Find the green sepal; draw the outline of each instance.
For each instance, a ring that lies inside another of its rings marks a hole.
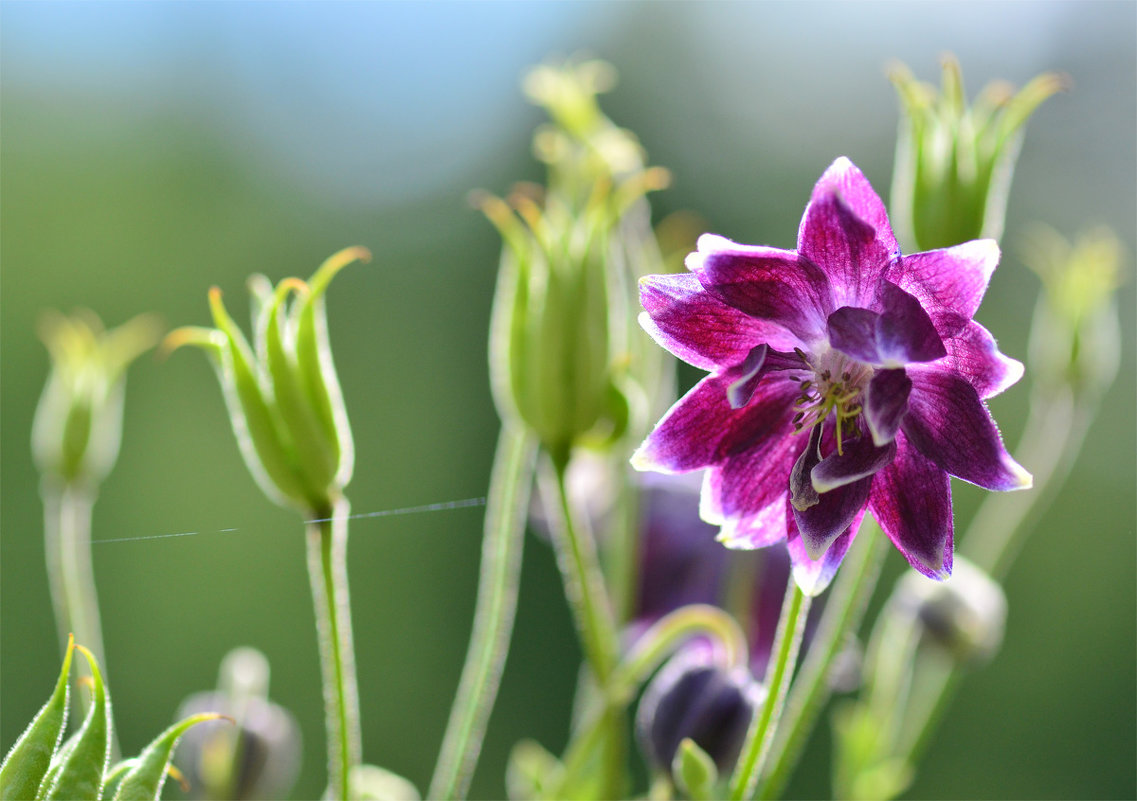
[[[60,675],[53,693],[12,747],[0,765],[0,801],[34,798],[48,770],[58,749],[67,720],[70,670],[74,647],[73,636],[69,639]]]
[[[297,364],[290,355],[281,312],[290,293],[296,291],[299,296],[297,302],[302,303],[309,290],[305,284],[296,279],[281,281],[269,302],[263,307],[261,319],[257,320],[258,345],[263,342],[262,363],[266,366],[280,418],[286,429],[310,496],[326,494],[335,474],[339,455],[338,439],[323,430],[303,389]]]
[[[128,772],[138,764],[139,760],[136,756],[122,761],[117,764],[105,775],[103,783],[102,796],[105,799],[113,799],[118,789]]]
[[[224,717],[216,713],[203,713],[186,718],[168,728],[146,747],[136,759],[136,763],[121,780],[113,797],[114,801],[157,801],[165,779],[174,748],[184,732],[197,723]]]
[[[75,732],[63,742],[53,758],[49,768],[36,792],[35,801],[43,801],[51,787],[63,764],[67,759],[78,740],[79,732]]]
[[[324,295],[331,280],[341,269],[356,260],[367,262],[371,259],[370,251],[361,247],[350,247],[333,254],[317,270],[308,283],[310,292],[294,311],[296,346],[296,364],[301,386],[328,442],[336,442],[334,483],[342,488],[349,481],[353,470],[354,446],[341,390],[334,367],[327,331]]]
[[[671,771],[678,788],[692,801],[708,801],[714,797],[714,791],[718,778],[718,772],[714,760],[690,738],[683,738],[672,762]]]
[[[93,682],[93,698],[88,714],[69,751],[61,762],[59,770],[50,783],[44,797],[48,799],[61,799],[73,801],[97,801],[101,798],[102,780],[109,763],[111,724],[110,700],[97,663],[92,653],[80,645],[76,645],[86,658],[91,670]]]
[[[225,310],[219,290],[215,288],[210,293],[210,304],[215,324],[228,340],[220,353],[221,381],[229,409],[232,424],[247,465],[267,495],[279,502],[306,507],[311,505],[297,478],[294,463],[285,449],[281,436],[280,425],[257,377],[253,353],[244,336]]]

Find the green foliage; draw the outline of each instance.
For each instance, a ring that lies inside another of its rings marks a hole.
[[[90,651],[72,641],[67,648],[63,666],[53,694],[0,764],[0,798],[5,801],[21,799],[58,799],[81,801],[158,799],[166,775],[171,755],[179,737],[193,724],[221,717],[212,713],[199,714],[185,719],[166,730],[137,757],[109,766],[111,734],[113,727],[110,698],[96,660]],[[60,741],[68,711],[68,683],[74,648],[80,650],[87,659],[91,672],[92,704],[81,728],[60,746]]]

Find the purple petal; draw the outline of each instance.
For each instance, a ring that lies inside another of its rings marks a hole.
[[[780,326],[795,336],[800,343],[808,346],[824,337],[826,315],[832,310],[829,282],[819,269],[793,252],[776,249],[738,246],[734,249],[709,252],[702,257],[702,264],[696,275],[707,291],[724,302],[752,316]],[[778,349],[791,350],[783,345]]]
[[[917,298],[934,319],[941,313],[952,313],[968,320],[973,318],[980,304],[1000,256],[998,245],[993,239],[969,241],[950,248],[913,254],[895,259],[888,269],[887,277]]]
[[[840,158],[826,171],[816,185],[802,220],[798,235],[798,252],[820,267],[830,279],[837,305],[868,306],[878,281],[891,259],[900,252],[888,221],[884,205],[864,176],[848,159]]]
[[[702,286],[694,274],[648,276],[640,280],[640,298],[647,315],[641,315],[640,323],[656,342],[681,359],[697,367],[710,371],[741,362],[755,345],[764,342],[783,350],[791,350],[799,341],[779,326],[750,316],[712,296]]]
[[[725,382],[721,377],[712,375],[705,378],[698,383],[667,412],[632,457],[631,462],[636,469],[672,473],[680,473],[704,467],[717,461],[717,450],[719,442],[726,434],[734,417],[742,413],[731,409],[726,394]]]
[[[902,367],[898,369],[877,370],[870,381],[865,394],[864,405],[865,420],[873,441],[878,446],[893,440],[908,409],[908,399],[913,384]]]
[[[786,521],[787,535],[787,546],[793,565],[793,578],[805,595],[816,596],[826,589],[836,572],[860,526],[864,513],[863,509],[856,515],[848,528],[835,539],[820,559],[815,560],[811,558],[799,533],[792,508],[787,505]]]
[[[841,453],[834,451],[813,468],[811,475],[813,488],[823,496],[836,489],[873,475],[891,463],[896,451],[896,445],[891,441],[878,448],[868,436],[845,444]]]
[[[765,343],[751,349],[745,360],[738,366],[737,371],[740,375],[727,386],[728,401],[733,409],[738,409],[744,407],[749,403],[765,371],[764,369],[767,353],[769,349]]]
[[[783,492],[757,513],[731,518],[724,522],[717,538],[723,545],[730,549],[749,550],[767,547],[785,540],[787,535],[785,506],[787,497]]]
[[[860,361],[870,364],[879,363],[879,358],[876,333],[879,314],[864,308],[846,306],[838,309],[829,316],[827,326],[830,346]]]
[[[794,461],[804,444],[803,438],[794,436],[791,422],[793,411],[792,402],[798,388],[794,382],[781,382],[772,379],[760,385],[755,401],[740,412],[728,435],[720,440],[715,460],[718,464],[706,477],[703,493],[703,517],[710,522],[721,522],[727,529],[724,537],[732,538],[729,521],[736,521],[735,526],[739,532],[758,524],[747,520],[758,515],[775,500],[786,493],[790,471]]]
[[[1033,478],[1006,451],[994,422],[974,387],[958,375],[945,371],[913,368],[909,374],[914,385],[909,400],[909,412],[901,424],[901,428],[916,449],[952,475],[990,490],[1009,490],[1029,488]]]
[[[931,319],[918,300],[888,280],[880,281],[878,300],[883,308],[876,325],[876,339],[881,362],[887,366],[898,367],[914,362],[932,361],[946,356],[946,349]]]
[[[818,502],[804,510],[800,510],[791,504],[797,528],[807,553],[814,559],[820,558],[838,537],[844,532],[863,510],[868,500],[873,479],[871,475],[824,493],[820,493]]]
[[[996,395],[1014,384],[1022,377],[1024,369],[1021,363],[1002,354],[990,332],[977,322],[970,321],[954,336],[944,341],[948,354],[945,362],[973,386],[981,398],[985,399]]]
[[[822,426],[816,426],[811,429],[807,444],[793,464],[789,477],[790,498],[791,504],[795,510],[803,511],[817,504],[820,500],[818,492],[814,487],[810,477],[813,469],[821,460],[819,448],[822,434]]]
[[[932,578],[943,579],[952,573],[953,527],[949,475],[914,448],[902,434],[896,440],[897,452],[892,464],[879,472],[874,480],[869,507],[884,531],[913,567],[921,573]]]

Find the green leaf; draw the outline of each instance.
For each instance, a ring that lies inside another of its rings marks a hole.
[[[516,744],[512,750],[508,761],[506,773],[506,784],[509,797],[514,800],[549,798],[562,785],[564,778],[564,768],[557,758],[534,740],[522,740]]]
[[[203,713],[189,717],[170,727],[157,737],[136,759],[134,765],[121,780],[113,797],[115,801],[156,801],[160,794],[174,748],[184,732],[197,723],[224,717],[215,713]]]
[[[373,765],[365,764],[352,767],[350,781],[352,801],[418,801],[422,798],[416,787],[407,779],[383,768]]]
[[[713,798],[715,785],[718,780],[718,772],[713,759],[690,738],[683,738],[672,762],[671,772],[680,790],[692,801],[708,801]]]
[[[138,764],[139,760],[135,757],[121,761],[110,770],[105,776],[102,791],[102,797],[105,799],[113,799],[118,789],[128,772]]]
[[[34,798],[39,787],[48,771],[60,743],[66,722],[68,709],[68,685],[74,644],[70,635],[59,679],[51,696],[13,746],[0,766],[0,797],[3,801]]]
[[[109,763],[111,719],[109,698],[96,660],[91,652],[81,645],[74,646],[85,655],[90,667],[94,686],[92,703],[86,719],[76,736],[73,745],[50,784],[45,795],[46,799],[69,799],[73,801],[96,801],[100,798],[103,776]]]

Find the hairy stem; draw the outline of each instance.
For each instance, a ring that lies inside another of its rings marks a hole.
[[[350,506],[346,498],[341,497],[328,509],[316,510],[306,527],[308,565],[316,616],[325,707],[330,798],[346,800],[350,797],[349,777],[351,769],[361,762],[360,716],[351,622],[346,553],[348,531],[347,524]]]
[[[729,799],[736,801],[753,798],[757,783],[769,753],[776,732],[798,653],[811,600],[810,596],[805,596],[791,576],[789,580],[767,672],[768,683],[766,700],[756,712],[730,783]]]
[[[776,798],[780,796],[830,694],[829,679],[835,658],[850,636],[855,636],[876,586],[888,541],[881,533],[878,525],[870,516],[865,522],[837,577],[814,637],[803,661],[801,670],[788,697],[779,733],[775,740],[769,759],[770,769],[758,786],[757,797],[764,799]]]
[[[452,799],[465,797],[476,767],[487,723],[493,707],[507,655],[515,616],[527,511],[537,449],[536,439],[527,429],[506,424],[500,434],[488,493],[478,594],[469,649],[428,796],[433,799]]]

